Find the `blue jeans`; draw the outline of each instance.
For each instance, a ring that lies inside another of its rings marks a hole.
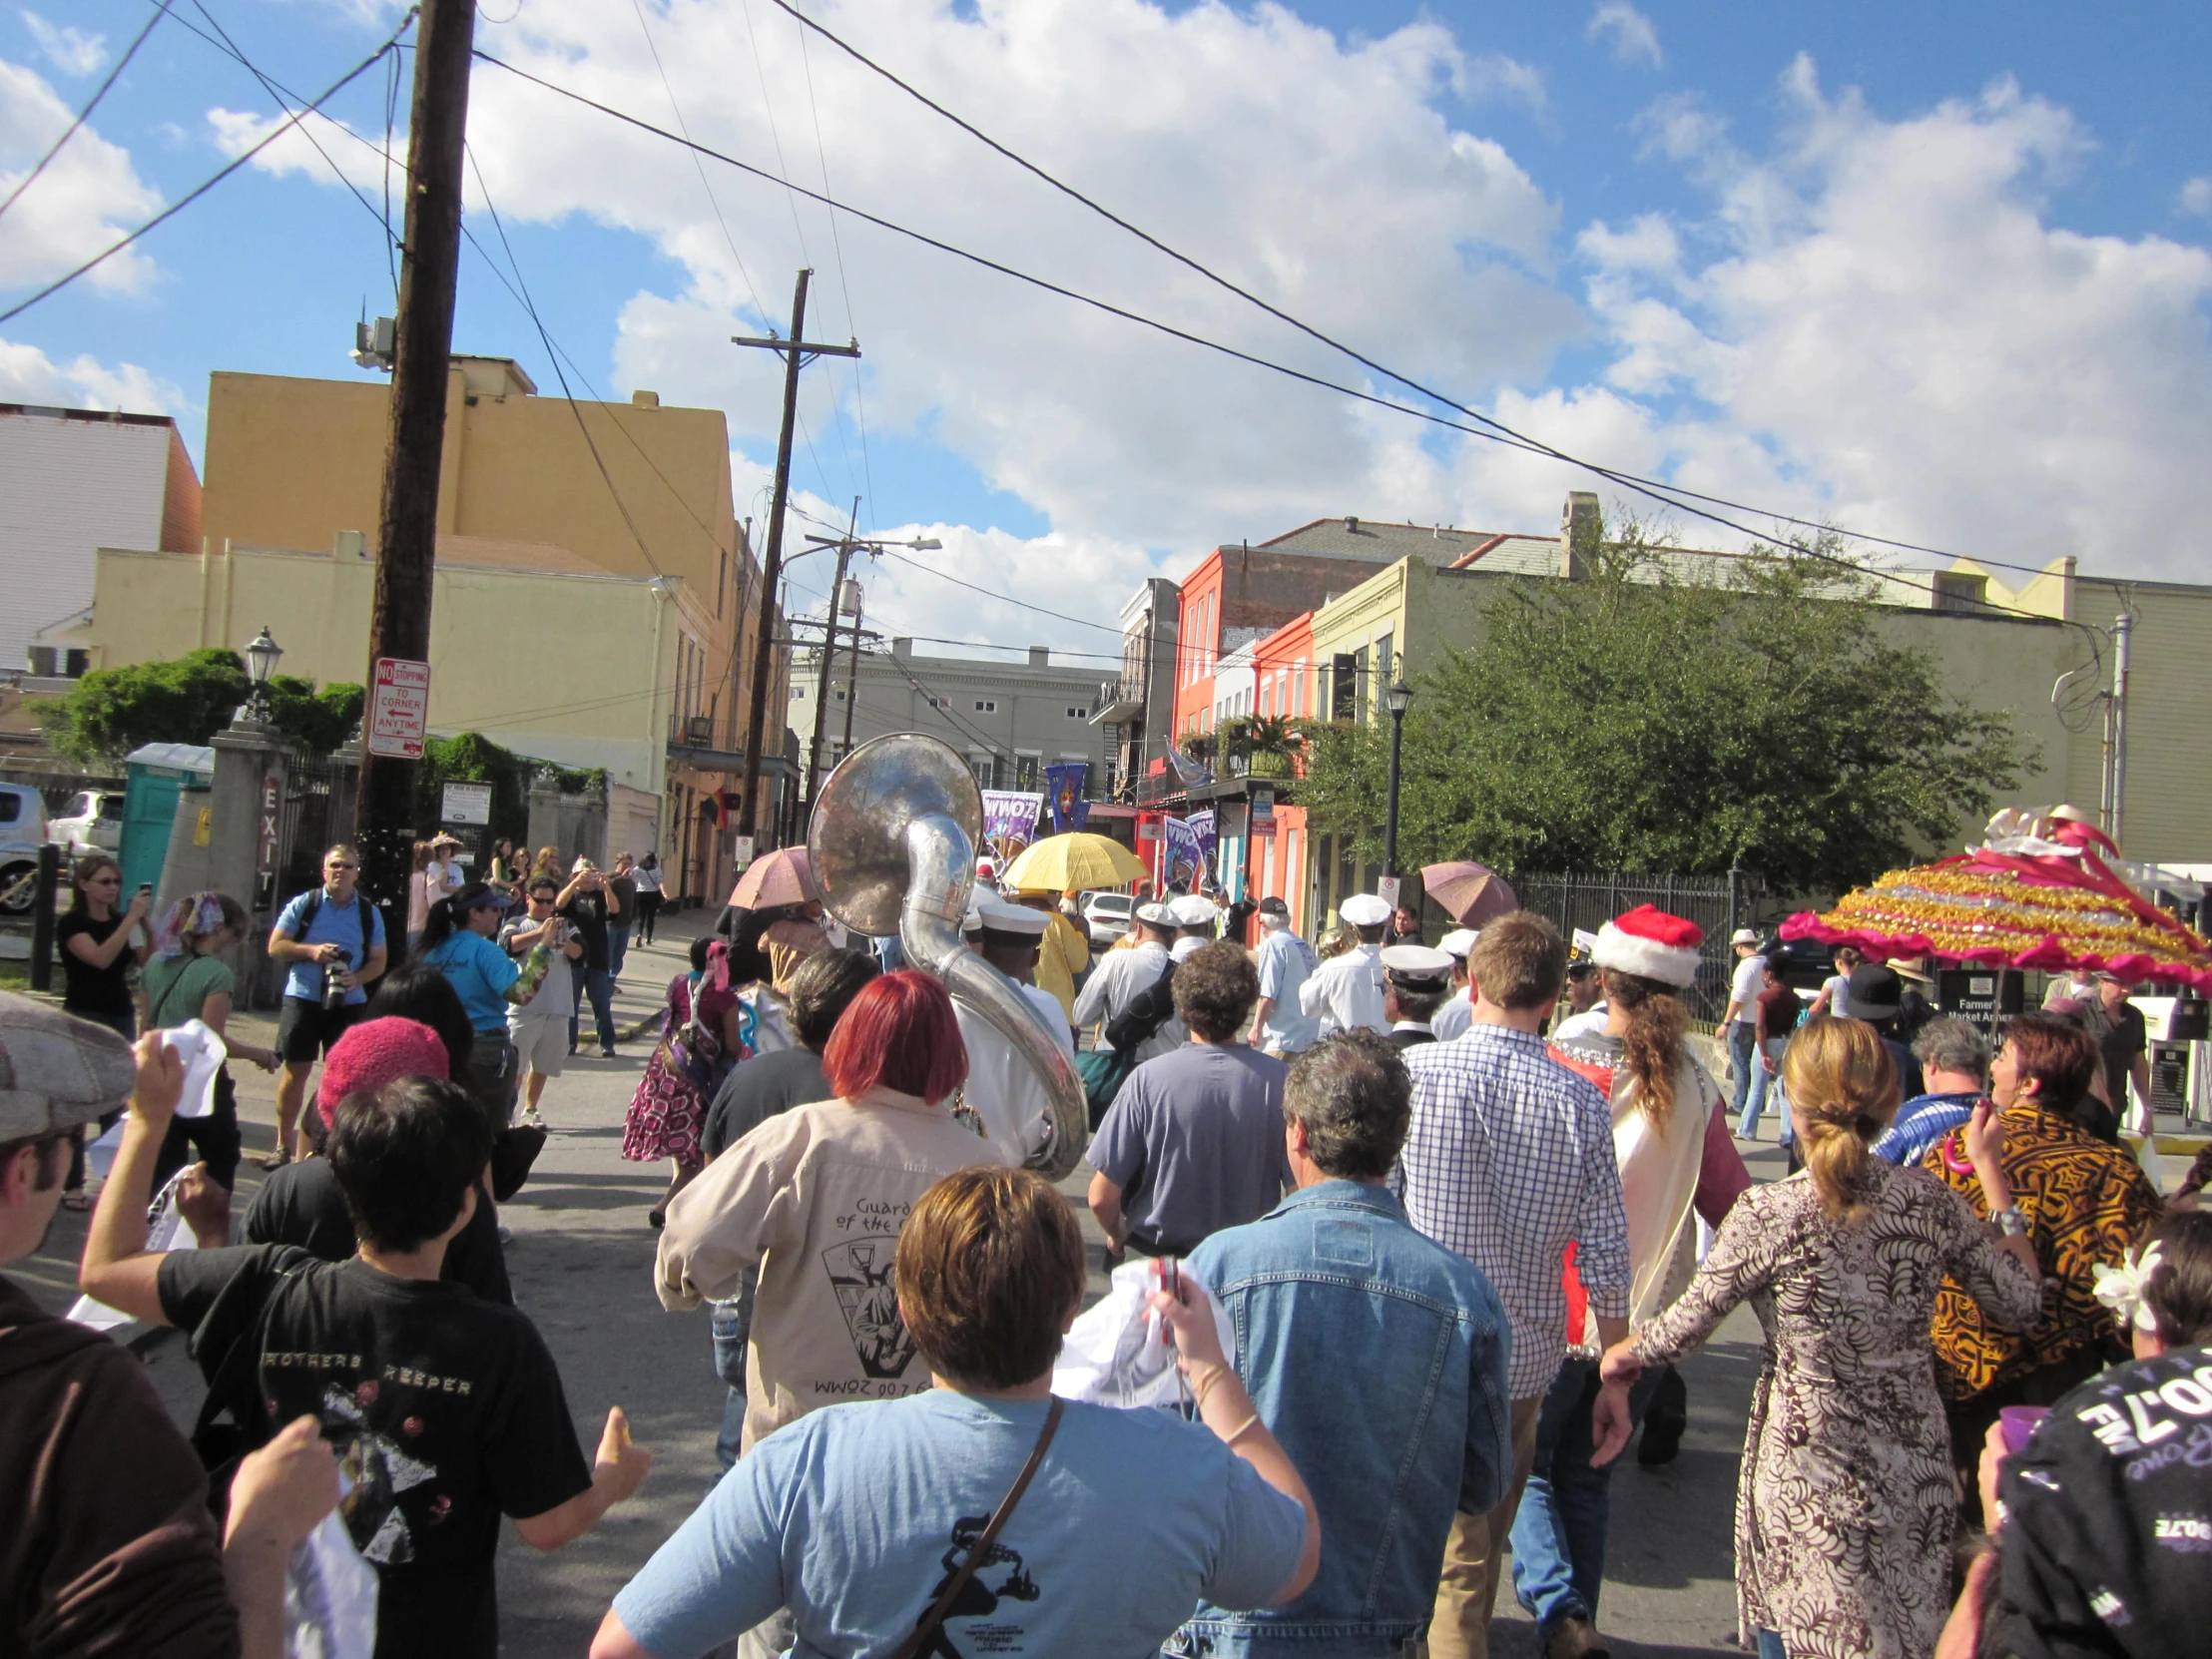
[[[745,1270],[737,1297],[712,1305],[712,1338],[716,1372],[726,1383],[726,1398],[716,1444],[716,1455],[720,1471],[725,1473],[738,1461],[747,1404],[747,1354],[758,1280],[758,1269]]]
[[[632,930],[631,921],[610,922],[608,930],[609,974],[611,979],[619,979],[622,974]]]
[[[1739,1020],[1731,1023],[1729,1030],[1729,1047],[1735,1075],[1734,1087],[1735,1103],[1739,1118],[1738,1133],[1741,1138],[1755,1139],[1758,1120],[1763,1110],[1770,1081],[1757,1041],[1757,1028],[1752,1021]]]
[[[1771,1630],[1761,1629],[1756,1632],[1757,1648],[1757,1659],[1789,1659],[1787,1651],[1779,1634]]]
[[[1613,1463],[1592,1468],[1592,1410],[1600,1387],[1596,1361],[1571,1356],[1564,1361],[1539,1410],[1534,1460],[1510,1533],[1514,1590],[1520,1605],[1537,1620],[1540,1645],[1567,1616],[1595,1621],[1604,1571]],[[1632,1423],[1640,1423],[1666,1368],[1647,1366],[1628,1395]]]
[[[572,1050],[578,1046],[580,1027],[580,1012],[585,995],[589,993],[596,1024],[599,1048],[612,1051],[615,1043],[615,1033],[611,1010],[611,977],[607,969],[590,969],[576,963],[572,974],[574,998],[569,1026],[569,1042]]]

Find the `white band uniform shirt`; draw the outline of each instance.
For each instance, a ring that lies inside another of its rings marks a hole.
[[[1382,1033],[1389,1029],[1383,1008],[1383,983],[1380,943],[1361,943],[1348,952],[1321,964],[1300,988],[1301,1011],[1318,1021],[1318,1036],[1323,1039],[1339,1031],[1363,1027]]]

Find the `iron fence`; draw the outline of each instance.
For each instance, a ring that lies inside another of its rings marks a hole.
[[[1711,1023],[1725,1011],[1735,961],[1728,939],[1738,926],[1757,925],[1763,895],[1758,877],[1742,872],[1716,876],[1620,873],[1510,875],[1509,882],[1524,908],[1544,914],[1566,935],[1578,928],[1593,934],[1608,920],[1644,902],[1699,923],[1705,935],[1697,981],[1686,998],[1693,1016]]]

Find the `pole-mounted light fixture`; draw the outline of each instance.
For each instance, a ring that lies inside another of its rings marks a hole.
[[[1407,711],[1412,695],[1411,688],[1400,679],[1389,686],[1385,694],[1386,707],[1393,717],[1400,717]]]

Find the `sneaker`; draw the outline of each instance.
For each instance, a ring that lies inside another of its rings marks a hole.
[[[617,1052],[615,1048],[611,1046],[607,1046],[600,1049],[601,1057],[611,1059],[617,1058]]]

